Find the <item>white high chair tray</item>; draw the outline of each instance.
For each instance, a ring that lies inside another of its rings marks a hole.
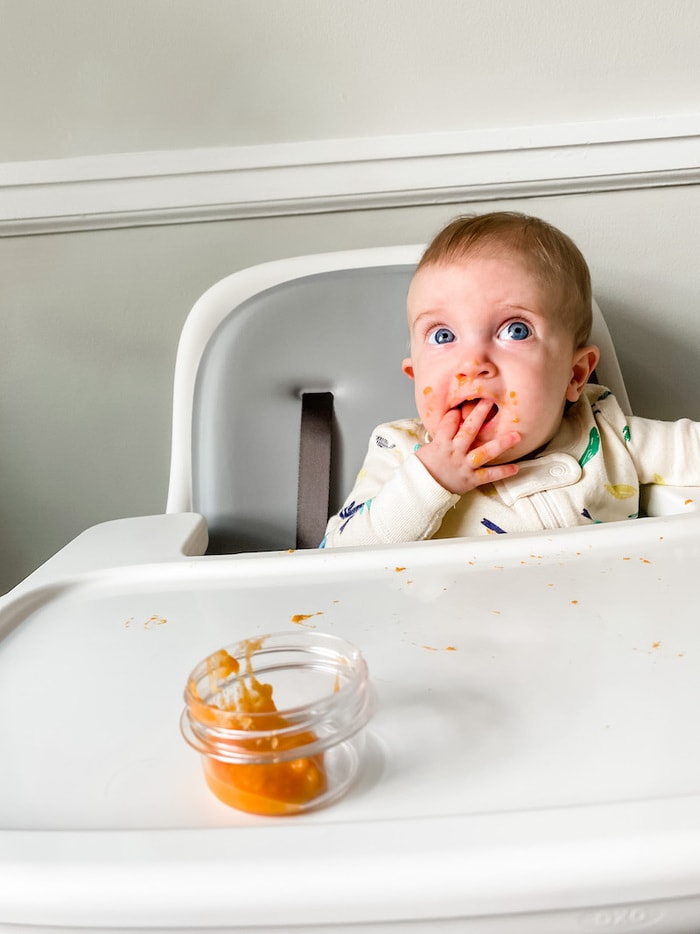
[[[693,596],[700,546],[697,513],[532,536],[503,536],[372,549],[198,557],[204,523],[191,513],[120,521],[96,527],[81,536],[0,602],[0,931],[81,929],[273,931],[277,929],[369,931],[447,931],[553,932],[611,930],[697,931],[700,914],[700,764],[694,714],[700,706],[700,636]],[[357,785],[343,801],[302,818],[249,817],[219,803],[204,785],[199,759],[178,733],[184,684],[192,667],[208,653],[238,639],[300,625],[338,634],[358,645],[367,658],[378,706],[369,728],[367,765]]]

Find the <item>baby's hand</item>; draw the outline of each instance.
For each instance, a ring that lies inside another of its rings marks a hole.
[[[507,432],[475,448],[471,448],[492,407],[488,400],[480,400],[462,423],[462,412],[458,409],[448,411],[443,417],[433,439],[418,450],[417,456],[435,480],[452,493],[462,495],[484,484],[496,482],[518,472],[518,464],[504,464],[487,466],[489,462],[516,445],[521,439],[521,435],[516,431]]]

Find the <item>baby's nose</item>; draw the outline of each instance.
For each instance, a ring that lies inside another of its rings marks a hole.
[[[461,384],[492,375],[495,373],[495,366],[490,360],[480,358],[471,360],[464,365],[461,371],[456,374],[456,381]]]

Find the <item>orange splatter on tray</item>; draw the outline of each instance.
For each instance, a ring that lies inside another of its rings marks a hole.
[[[393,569],[398,573],[403,571],[407,569],[406,568],[405,566],[397,566]]]
[[[191,710],[199,721],[237,732],[237,738],[228,742],[234,753],[236,749],[254,754],[283,751],[313,744],[318,738],[311,732],[298,733],[289,728],[294,726],[279,713],[273,699],[272,685],[259,682],[253,670],[252,655],[262,646],[262,640],[249,639],[246,644],[245,672],[241,672],[239,661],[222,649],[206,659],[210,690],[214,703],[204,703],[198,693],[196,684],[192,679],[187,683]],[[208,756],[204,759],[204,773],[209,788],[223,802],[240,810],[265,815],[280,815],[293,814],[324,793],[327,785],[323,753],[294,759],[260,764],[228,762]],[[233,690],[222,690],[222,685],[233,675]],[[250,740],[240,734],[250,732]]]
[[[692,499],[686,499],[684,502],[685,505],[689,505],[694,503],[694,500]]]
[[[310,619],[315,616],[323,615],[322,611],[317,611],[316,613],[310,614],[296,614],[290,617],[290,622],[297,624],[303,624],[306,620]]]
[[[152,615],[143,622],[143,628],[148,630],[167,624],[167,619],[158,615]],[[132,616],[124,622],[125,628],[131,628],[133,623],[135,622],[135,617]]]
[[[660,647],[661,643],[660,641],[655,641],[657,642],[652,643],[652,648],[656,649]]]

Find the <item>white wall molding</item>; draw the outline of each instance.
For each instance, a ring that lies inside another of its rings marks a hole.
[[[342,140],[327,140],[240,147],[101,155],[60,160],[0,164],[0,237],[137,226],[461,202],[476,202],[597,191],[700,184],[700,113],[678,116],[533,127],[516,127],[464,132]]]

